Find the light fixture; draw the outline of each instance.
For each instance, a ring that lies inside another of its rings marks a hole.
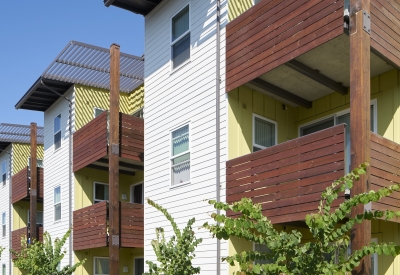
[[[127,194],[123,193],[122,194],[122,200],[127,200]]]

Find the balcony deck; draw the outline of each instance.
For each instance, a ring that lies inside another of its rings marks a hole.
[[[103,113],[74,133],[73,152],[73,171],[75,172],[85,167],[90,167],[100,169],[108,169],[108,155],[109,149],[108,141],[107,112]],[[119,144],[120,170],[121,173],[143,169],[144,139],[144,124],[143,119],[120,113],[120,133]]]
[[[24,200],[29,200],[30,193],[29,192],[28,168],[29,167],[26,167],[12,177],[12,202],[13,204],[19,201]],[[44,169],[39,167],[37,167],[37,184],[38,182],[37,197],[39,201],[43,201],[43,191],[44,173]]]
[[[109,207],[108,202],[104,201],[75,211],[73,213],[73,250],[80,250],[102,247],[106,247],[109,245],[108,234],[109,227],[108,223],[109,215]],[[123,202],[120,202],[120,216],[121,220],[120,225],[120,247],[133,248],[144,248],[144,243],[143,238],[144,232],[143,213],[143,205]]]
[[[13,249],[15,251],[20,252],[21,250],[21,239],[24,238],[30,238],[30,234],[29,229],[28,227],[23,227],[23,228],[16,230],[12,231],[11,234],[11,249]],[[37,233],[36,240],[39,240],[39,242],[43,242],[43,227],[41,226],[37,226]]]

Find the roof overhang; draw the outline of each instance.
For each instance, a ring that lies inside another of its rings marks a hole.
[[[163,1],[161,0],[103,0],[105,6],[109,7],[110,5],[130,11],[137,14],[141,14],[141,15],[145,16],[150,12],[159,4]]]

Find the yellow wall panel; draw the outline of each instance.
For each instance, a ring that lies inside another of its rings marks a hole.
[[[247,10],[251,7],[253,6],[253,0],[229,0],[228,5],[228,17],[229,21],[231,21]]]
[[[30,144],[18,143],[13,143],[13,149],[12,147],[13,153],[13,175],[14,175],[20,171],[28,166],[28,159],[30,156]],[[43,145],[37,145],[37,158],[43,160],[44,156],[44,154]]]
[[[313,104],[315,107],[315,115],[316,115],[320,114],[324,112],[328,109],[330,109],[330,96],[328,95],[314,101]]]
[[[253,91],[253,112],[256,114],[263,116],[264,114],[264,98],[263,94],[260,93],[256,91]]]
[[[79,130],[83,126],[89,122],[94,118],[94,108],[96,107],[101,109],[108,110],[109,108],[109,90],[80,85],[75,85],[75,130]],[[134,110],[141,108],[143,105],[144,91],[142,85],[135,90],[130,93],[120,93],[120,112],[128,114],[132,114]]]
[[[265,117],[272,120],[276,120],[276,104],[277,104],[275,99],[270,97],[264,96],[264,117]]]
[[[228,105],[228,134],[229,138],[228,143],[228,158],[232,158],[229,156],[236,156],[240,155],[239,150],[239,136],[240,136],[237,132],[237,130],[240,124],[240,120],[238,117],[239,112],[238,108],[239,104],[238,97],[238,90],[237,88],[235,89],[229,93],[228,100],[229,104]]]
[[[20,229],[27,226],[28,219],[27,214],[28,216],[28,210],[30,209],[30,205],[29,201],[20,201],[12,205],[13,209],[12,208],[13,214],[12,213],[13,217],[12,231],[19,229]],[[37,210],[39,211],[43,211],[43,204],[38,202],[37,206]]]

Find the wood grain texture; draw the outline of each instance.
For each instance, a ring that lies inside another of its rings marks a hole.
[[[120,202],[121,220],[120,224],[121,228],[121,247],[144,248],[144,204],[137,204],[124,202]]]
[[[343,1],[300,0],[296,1],[264,1],[248,10],[227,25],[226,48],[227,55],[226,84],[226,91],[228,92],[291,60],[304,53],[338,36],[343,33]]]
[[[344,175],[345,126],[342,124],[256,152],[228,161],[226,178],[227,184],[227,202],[231,203],[239,200],[244,197],[250,198],[256,203],[260,203],[264,214],[274,223],[298,221],[304,220],[306,214],[317,210],[319,204],[321,192],[336,179]],[[344,200],[342,195],[335,205]],[[236,216],[231,211],[228,216]]]
[[[37,176],[37,168],[36,170],[37,164],[37,127],[36,123],[31,123],[30,128],[30,171],[29,169],[30,177],[30,225],[31,225],[30,229],[30,233],[33,236],[37,236],[36,226],[37,208],[37,191],[38,187]]]

